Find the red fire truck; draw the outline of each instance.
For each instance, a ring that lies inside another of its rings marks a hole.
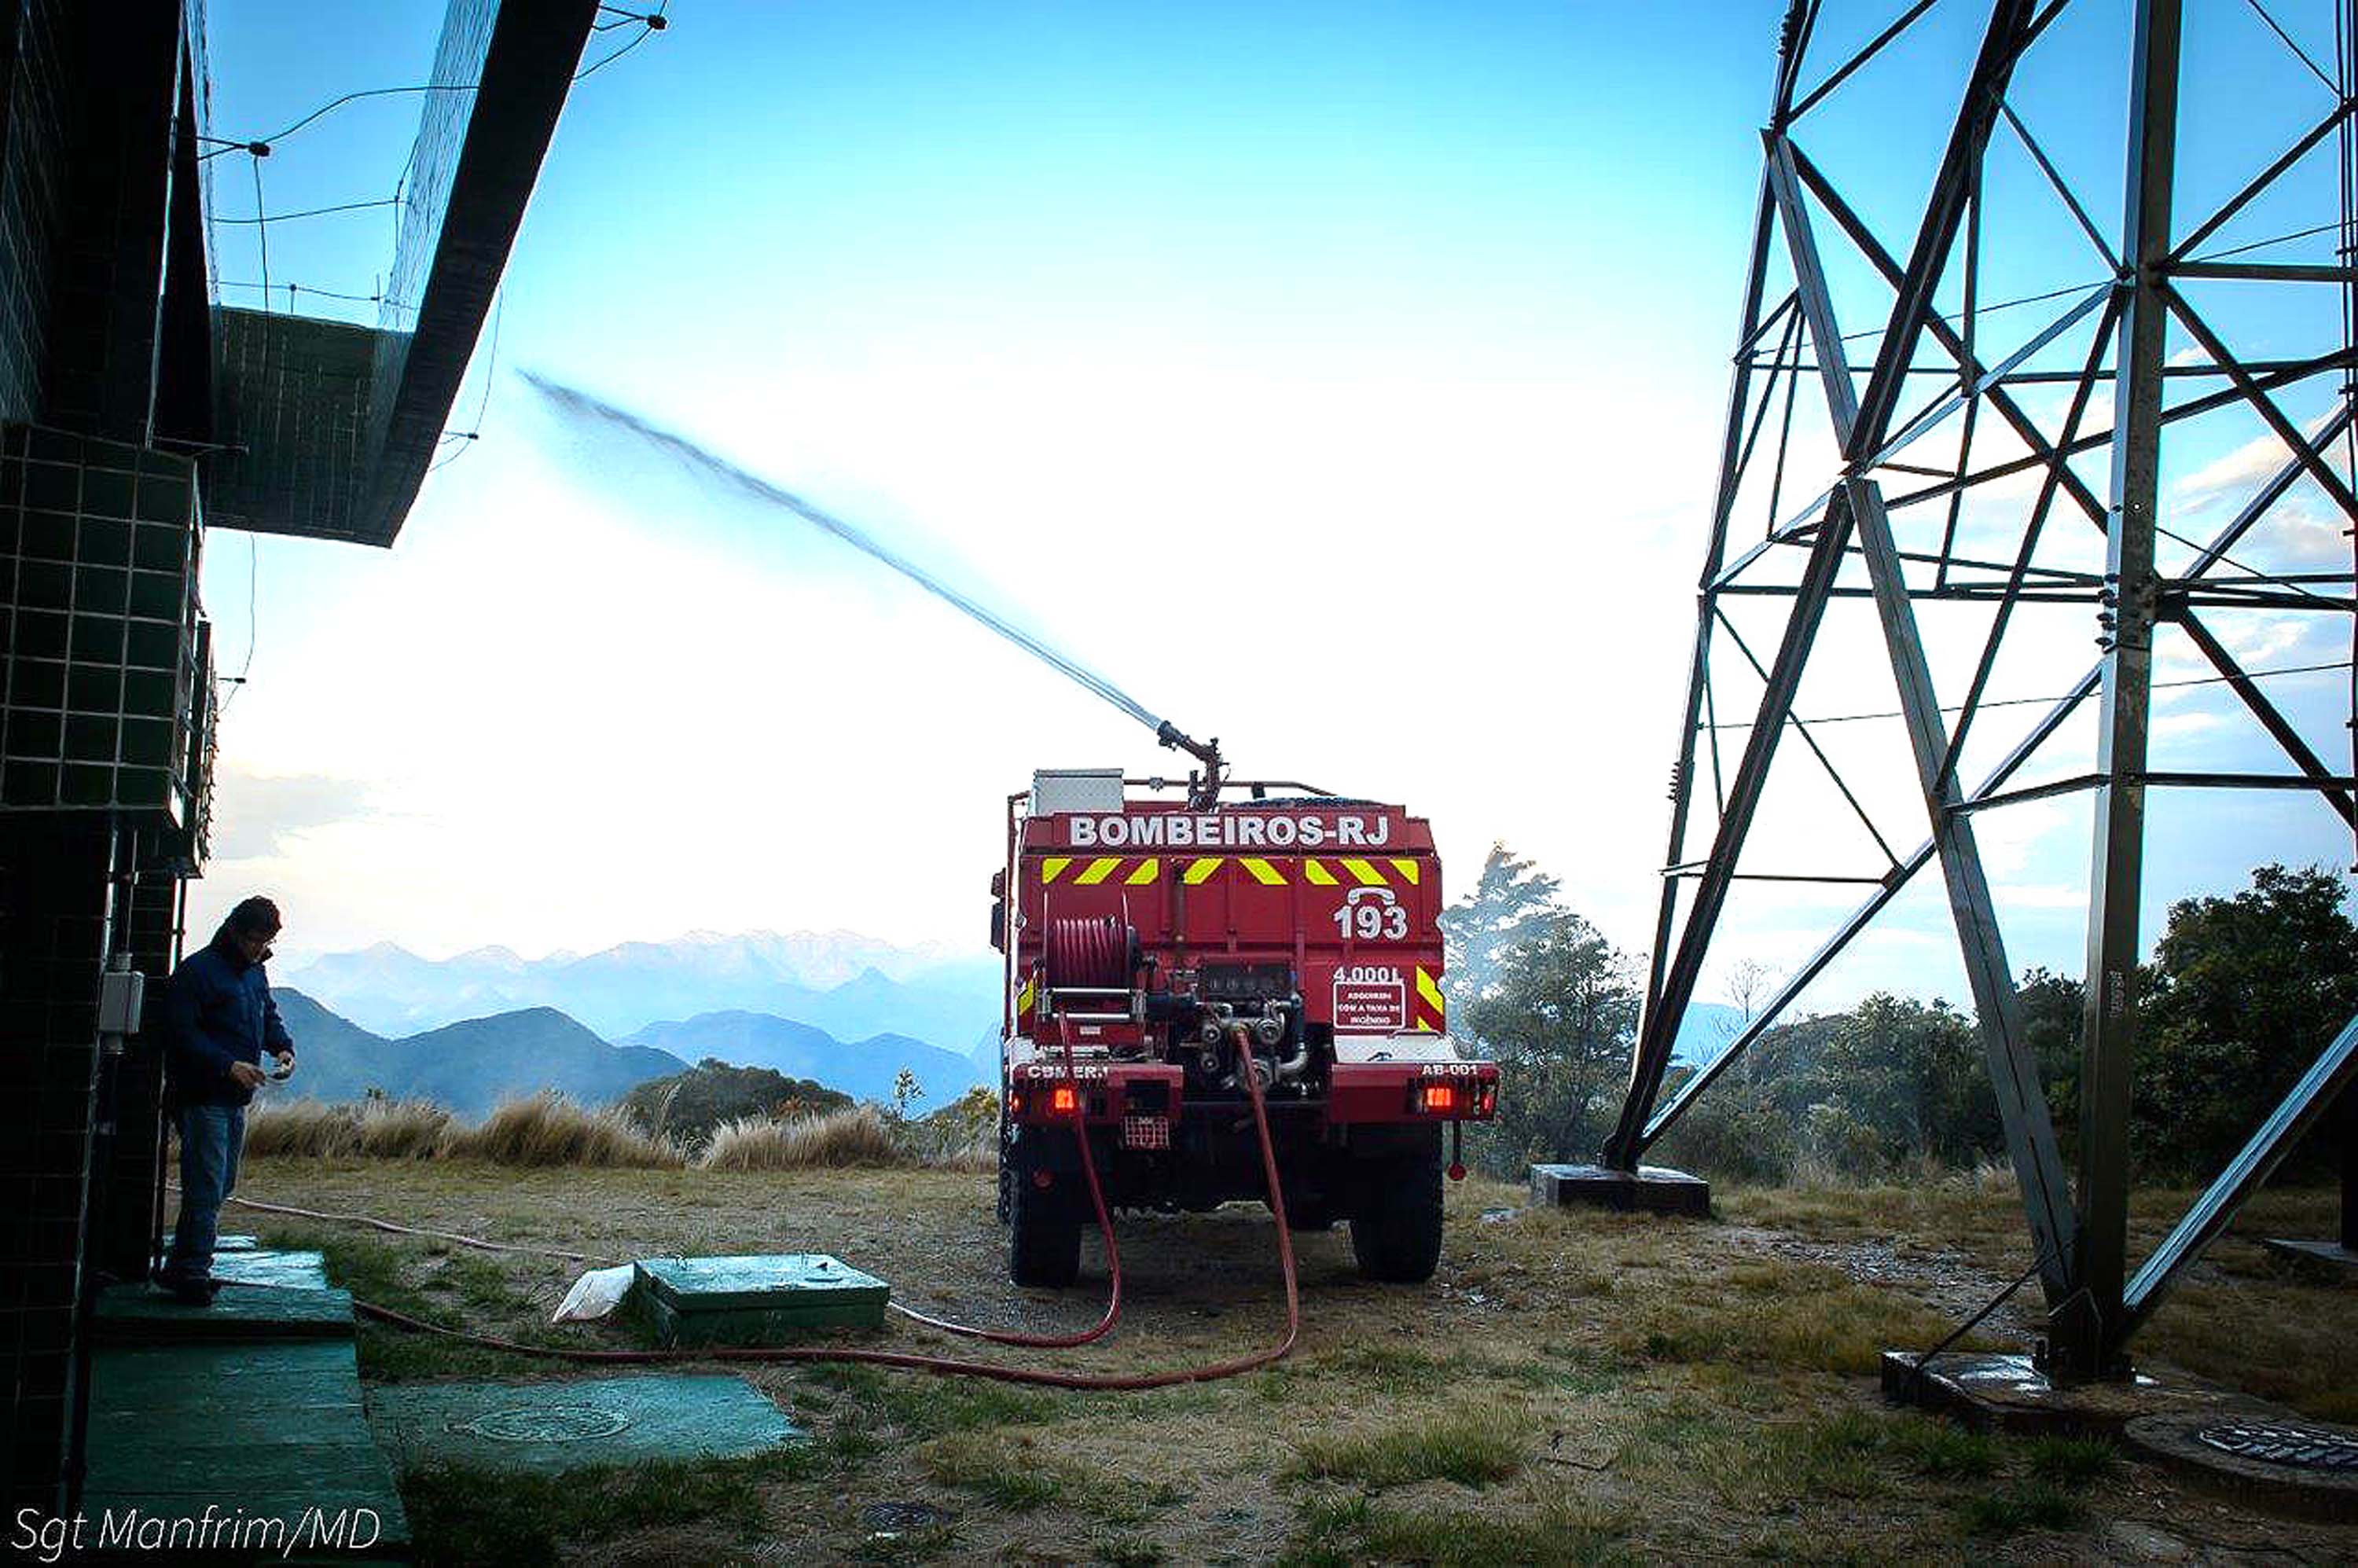
[[[1462,1057],[1444,1028],[1441,871],[1427,822],[1397,806],[1220,779],[1217,765],[1181,799],[1155,795],[1161,781],[1125,780],[1118,770],[1045,771],[1009,803],[1006,865],[993,879],[992,942],[1005,956],[1000,1211],[1010,1228],[1011,1275],[1019,1285],[1067,1285],[1077,1276],[1082,1225],[1092,1217],[1076,1130],[1084,1130],[1107,1203],[1119,1209],[1201,1210],[1268,1194],[1242,1072],[1254,1071],[1262,1090],[1291,1227],[1321,1230],[1347,1220],[1361,1274],[1379,1281],[1424,1281],[1441,1249],[1444,1131],[1496,1114],[1498,1067]]]

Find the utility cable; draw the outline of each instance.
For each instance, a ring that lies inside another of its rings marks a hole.
[[[216,226],[251,226],[349,211],[381,208],[399,205],[403,198],[397,195],[393,197],[330,205],[304,210],[245,218],[215,218]],[[258,175],[259,160],[254,166]]]
[[[614,1265],[621,1260],[574,1251],[498,1242],[454,1232],[405,1225],[365,1215],[319,1210],[233,1195],[226,1202],[260,1212],[327,1222],[355,1225],[388,1233],[435,1239],[482,1250],[536,1256],[593,1265]]]
[[[319,107],[274,135],[243,142],[210,137],[204,139],[216,143],[215,151],[200,155],[200,158],[209,158],[234,151],[244,151],[257,157],[269,156],[276,144],[305,128],[333,111],[351,103],[384,96],[477,91],[477,84],[429,83],[358,91],[341,95]]]
[[[438,439],[438,444],[456,442],[454,449],[433,462],[427,470],[429,475],[447,466],[470,450],[480,438],[496,375],[504,308],[504,290],[503,287],[497,297],[493,312],[486,367],[473,427],[458,431],[446,430]]]
[[[255,215],[252,220],[222,220],[219,222],[250,222],[257,228],[257,243],[262,286],[262,306],[264,314],[269,314],[270,287],[267,254],[267,223],[259,158],[250,164],[254,193]]]
[[[2352,659],[2244,672],[2244,676],[2254,680],[2353,668]],[[1907,718],[1900,710],[1805,718],[1789,718],[1790,721],[1812,726],[1845,722]],[[2050,696],[1986,699],[1976,705],[1980,709],[2053,704],[2071,694],[2057,694]],[[2150,690],[2163,690],[2229,683],[2234,676],[2212,676],[2150,682]],[[1710,727],[1721,732],[1753,729],[1754,721],[1732,721]],[[1962,712],[1961,707],[1946,706],[1939,710],[1943,713]]]
[[[664,0],[655,12],[642,14],[620,12],[615,21],[593,26],[592,32],[603,32],[636,20],[641,25],[641,31],[631,39],[575,75],[571,80],[576,85],[634,49],[657,32],[665,30],[668,24],[662,9],[668,0]],[[601,6],[600,10],[617,10],[611,6]]]
[[[300,293],[313,294],[325,297],[355,302],[382,304],[384,297],[380,293],[364,296],[352,293],[326,289],[289,282],[276,287],[286,287],[292,296]],[[263,291],[265,300],[271,285],[249,281],[222,279],[216,282],[219,287],[254,289]]]

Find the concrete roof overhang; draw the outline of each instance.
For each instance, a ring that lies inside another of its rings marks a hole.
[[[207,520],[215,526],[389,546],[415,500],[482,330],[597,11],[596,0],[450,0],[431,79],[423,111],[384,301],[375,328],[286,313],[215,308],[212,453],[208,459]]]

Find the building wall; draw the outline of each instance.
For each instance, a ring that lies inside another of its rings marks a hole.
[[[161,1077],[152,1041],[107,1056],[97,1031],[100,975],[110,952],[127,951],[149,975],[171,965],[180,876],[201,853],[203,638],[196,599],[200,475],[191,456],[153,445],[170,204],[174,110],[182,92],[183,16],[178,0],[0,0],[0,1503],[54,1511],[70,1498],[77,1393],[77,1302],[102,1280],[143,1278],[149,1249]]]
[[[31,419],[38,409],[42,372],[47,361],[49,280],[63,168],[63,96],[67,83],[65,20],[68,0],[0,0],[0,422]]]

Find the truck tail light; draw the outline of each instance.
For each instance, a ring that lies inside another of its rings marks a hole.
[[[1490,1117],[1495,1114],[1498,1090],[1494,1081],[1454,1080],[1420,1080],[1411,1085],[1410,1112],[1419,1116],[1456,1119]]]
[[[1057,1086],[1051,1091],[1049,1106],[1050,1111],[1055,1115],[1069,1116],[1078,1112],[1079,1101],[1076,1089],[1070,1085]]]

